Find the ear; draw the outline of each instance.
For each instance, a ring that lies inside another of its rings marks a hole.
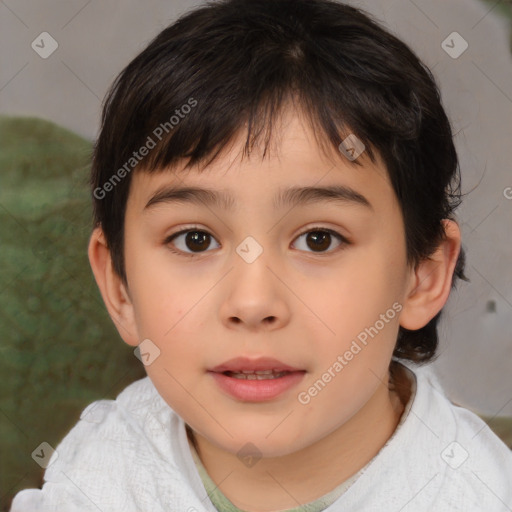
[[[410,285],[400,317],[400,325],[409,330],[417,330],[425,326],[443,307],[448,299],[451,288],[452,280],[461,245],[461,236],[458,224],[454,221],[446,219],[443,222],[445,233],[445,237],[433,255],[419,263],[411,273]]]
[[[114,270],[110,252],[102,229],[98,227],[94,229],[89,241],[88,252],[89,261],[96,281],[109,314],[122,338],[128,345],[137,346],[139,342],[136,325],[133,305],[127,289],[121,278]]]

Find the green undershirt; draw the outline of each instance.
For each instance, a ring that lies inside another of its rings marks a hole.
[[[217,510],[224,512],[247,512],[233,505],[211,479],[203,465],[193,445],[190,442],[191,453],[209,498]],[[364,467],[359,472],[348,479],[327,494],[314,501],[282,512],[320,512],[324,510],[333,503],[346,491],[365,469]]]

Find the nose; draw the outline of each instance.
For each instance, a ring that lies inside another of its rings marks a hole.
[[[226,281],[224,299],[220,309],[222,323],[229,328],[255,332],[260,331],[272,331],[283,327],[288,324],[290,317],[290,310],[286,295],[286,288],[276,276],[276,271],[270,268],[264,253],[250,264],[236,256],[235,261],[235,267]]]

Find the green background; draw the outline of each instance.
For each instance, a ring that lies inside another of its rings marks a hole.
[[[76,423],[83,408],[95,399],[112,398],[129,383],[145,375],[142,365],[128,346],[123,343],[106,312],[89,265],[86,252],[91,226],[91,203],[88,184],[92,143],[53,124],[39,119],[0,117],[0,374],[2,381],[0,396],[0,496],[3,510],[7,510],[12,497],[19,489],[41,486],[43,471],[30,456],[43,440],[55,448],[67,431]]]

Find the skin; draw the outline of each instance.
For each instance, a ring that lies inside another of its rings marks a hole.
[[[257,512],[282,510],[318,499],[355,473],[376,455],[395,430],[403,410],[403,400],[388,388],[389,366],[399,327],[418,330],[434,317],[446,302],[460,245],[460,232],[455,221],[445,221],[446,239],[431,258],[412,268],[406,264],[404,224],[399,206],[382,161],[372,164],[363,152],[356,167],[340,154],[324,155],[316,141],[313,133],[298,111],[284,110],[278,139],[264,159],[256,151],[248,158],[240,158],[244,132],[208,168],[183,171],[181,166],[154,174],[137,171],[132,178],[125,219],[125,252],[127,285],[114,273],[102,229],[94,230],[89,245],[90,263],[110,314],[125,342],[133,346],[149,338],[162,352],[146,370],[162,397],[191,426],[202,462],[223,493],[240,509]],[[224,393],[206,370],[237,356],[269,356],[306,371],[301,384],[270,401],[259,403],[239,401]],[[372,208],[351,202],[320,201],[306,205],[274,209],[272,199],[278,189],[293,186],[345,185],[365,196]],[[307,405],[299,402],[297,395],[314,384],[350,346],[359,333],[373,324],[397,301],[403,308]],[[189,185],[225,190],[234,196],[233,210],[190,203],[160,203],[144,208],[155,192],[168,185]],[[208,250],[191,256],[171,252],[171,248],[191,252],[183,236],[169,243],[168,236],[184,229],[208,231],[213,237]],[[324,252],[314,251],[306,241],[313,228],[333,229],[351,242],[342,245],[334,236]],[[263,247],[263,253],[249,265],[234,250],[249,235]],[[245,466],[236,454],[248,441],[255,445],[263,457],[252,467]]]

